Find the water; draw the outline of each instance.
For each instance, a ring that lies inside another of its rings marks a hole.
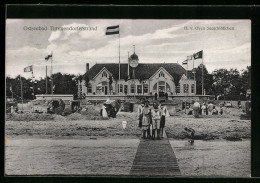
[[[139,143],[139,139],[102,139],[92,140],[70,139],[39,139],[34,138],[30,139],[10,139],[6,147],[5,168],[5,173],[9,175],[55,175],[59,174],[68,175],[72,174],[77,175],[128,175],[130,171],[137,149]]]
[[[170,143],[175,153],[181,172],[183,176],[195,176],[226,177],[250,177],[251,161],[251,153],[250,140],[238,141],[233,142],[231,141],[208,141],[196,140],[192,146],[187,140],[171,140]]]

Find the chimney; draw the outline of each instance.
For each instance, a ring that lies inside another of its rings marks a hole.
[[[89,63],[86,63],[86,72],[88,72],[89,68]]]

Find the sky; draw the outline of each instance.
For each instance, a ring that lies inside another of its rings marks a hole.
[[[34,74],[36,78],[46,77],[46,64],[48,67],[48,75],[50,75],[50,61],[46,62],[44,58],[53,52],[53,73],[58,72],[77,75],[86,73],[86,63],[89,63],[91,68],[95,63],[118,63],[119,59],[119,35],[104,35],[108,26],[120,25],[120,63],[127,63],[128,57],[128,53],[133,55],[133,45],[135,45],[135,52],[139,58],[139,63],[177,63],[181,64],[189,56],[203,49],[203,62],[209,72],[222,68],[228,69],[235,68],[240,71],[251,65],[251,20],[187,20],[161,19],[159,20],[149,19],[50,19],[6,19],[6,55],[5,66],[6,76],[15,77],[20,74],[24,77],[31,77],[31,73],[24,73],[23,69],[28,66],[33,65]],[[58,27],[90,27],[95,30],[62,30],[51,30],[51,26]],[[214,28],[220,26],[228,27],[234,30],[208,30],[207,27]],[[25,30],[29,27],[47,27],[47,30],[42,31],[38,30]],[[194,62],[195,67],[202,63],[202,59],[196,59]],[[188,67],[189,71],[193,66],[193,62],[189,61]],[[184,64],[183,68],[188,68]]]

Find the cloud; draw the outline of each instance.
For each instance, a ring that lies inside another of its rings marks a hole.
[[[44,74],[44,66],[50,64],[50,62],[45,62],[44,57],[53,51],[53,64],[56,72],[60,68],[62,72],[84,72],[85,68],[83,65],[88,62],[91,66],[96,63],[105,62],[118,63],[119,44],[118,35],[105,36],[105,31],[107,26],[116,25],[120,25],[120,59],[122,63],[127,62],[128,52],[132,55],[133,49],[132,45],[136,45],[136,52],[138,55],[141,63],[156,62],[177,62],[181,63],[187,56],[202,50],[204,51],[205,61],[206,66],[211,70],[220,66],[230,67],[230,63],[234,64],[238,63],[242,66],[246,64],[250,64],[251,54],[251,45],[250,40],[251,36],[250,25],[250,21],[238,20],[161,20],[75,20],[69,21],[61,20],[57,20],[57,26],[68,27],[72,26],[97,27],[97,31],[58,31],[46,32],[42,39],[39,33],[39,40],[45,40],[47,45],[41,48],[34,47],[33,45],[25,46],[30,40],[23,40],[23,46],[13,50],[11,47],[7,47],[6,52],[7,73],[12,73],[12,66],[16,66],[17,70],[21,71],[26,66],[32,63],[38,67],[38,72]],[[235,31],[185,31],[184,26],[228,26],[235,26]],[[8,21],[9,25],[13,26],[17,23],[23,25],[23,21]],[[9,44],[13,44],[11,33],[7,37]],[[168,22],[166,27],[160,22]],[[62,24],[60,22],[67,22]]]

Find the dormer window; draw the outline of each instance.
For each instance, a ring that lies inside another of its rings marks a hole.
[[[102,77],[107,77],[107,72],[105,70],[102,74]]]
[[[159,73],[159,77],[164,77],[164,73],[162,71]]]

